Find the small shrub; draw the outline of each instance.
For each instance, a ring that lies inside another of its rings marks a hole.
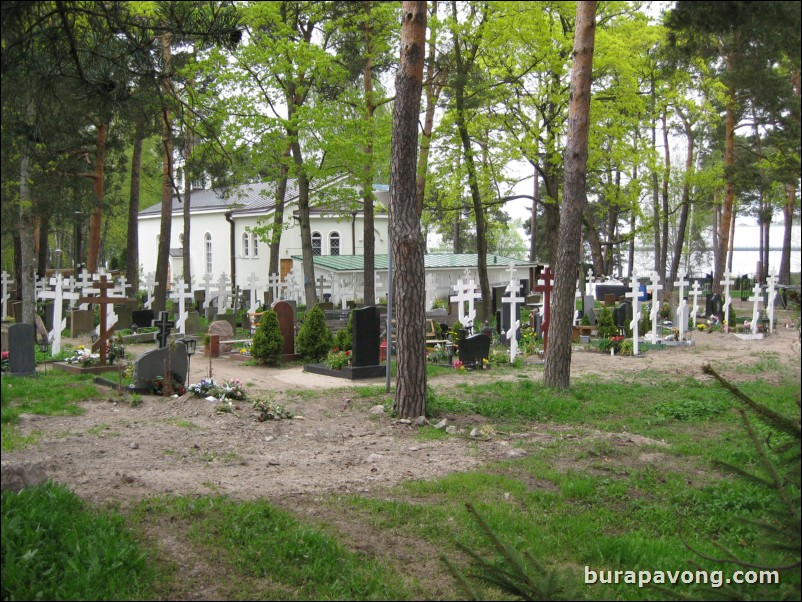
[[[339,330],[335,333],[334,340],[334,345],[341,351],[350,351],[352,348],[352,325],[353,313],[351,313],[348,320],[346,327]]]
[[[297,337],[296,346],[296,350],[301,357],[306,360],[317,361],[326,356],[334,344],[334,337],[325,320],[325,315],[323,311],[319,306],[315,306],[307,315]]]
[[[600,311],[597,323],[597,330],[599,338],[606,339],[611,339],[619,334],[619,330],[615,325],[613,315],[610,309],[604,306]]]
[[[269,309],[262,314],[259,324],[253,336],[253,342],[250,349],[251,355],[261,362],[272,365],[280,363],[282,358],[282,353],[284,342],[281,332],[276,312],[271,309]]]

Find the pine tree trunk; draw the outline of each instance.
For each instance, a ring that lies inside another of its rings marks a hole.
[[[144,118],[138,117],[136,121],[133,145],[131,172],[131,181],[128,212],[126,262],[126,280],[131,283],[134,294],[139,290],[139,260],[138,237],[138,218],[140,199],[141,164],[144,135]]]
[[[784,227],[783,243],[778,280],[779,284],[790,285],[791,282],[790,277],[791,272],[790,267],[791,246],[792,240],[793,217],[796,199],[796,183],[791,183],[787,185],[787,202],[783,205]]]
[[[173,160],[173,142],[171,128],[169,107],[162,105],[162,144],[163,162],[162,185],[162,198],[156,272],[156,278],[157,284],[155,288],[153,304],[152,306],[156,314],[166,309],[166,300],[169,281],[169,268],[172,216],[172,209],[173,189],[172,182]],[[171,55],[171,37],[170,33],[163,33],[162,38],[162,49],[165,65],[165,72],[169,72],[169,67]],[[162,84],[165,89],[165,97],[169,91],[169,82],[165,81]]]
[[[576,277],[580,256],[582,206],[586,201],[586,176],[588,152],[589,120],[593,51],[594,47],[596,1],[581,1],[577,3],[576,28],[571,76],[567,142],[565,152],[565,172],[563,205],[561,214],[553,299],[548,333],[549,341],[544,370],[544,382],[548,387],[568,388],[570,380],[572,325],[574,309]]]
[[[93,189],[95,200],[95,206],[91,209],[87,266],[87,270],[92,274],[97,273],[99,264],[102,218],[103,213],[102,206],[104,198],[105,180],[105,165],[106,145],[108,134],[108,122],[102,118],[97,127],[96,142],[95,169],[92,175],[93,181]]]
[[[735,149],[734,144],[735,116],[733,104],[735,91],[730,88],[725,111],[725,145],[724,160],[725,182],[725,194],[722,206],[721,219],[719,226],[718,245],[714,275],[713,288],[714,292],[721,292],[721,282],[727,264],[728,250],[730,246],[730,225],[733,218],[733,209],[735,198],[735,190],[733,181],[735,165]],[[728,68],[732,69],[731,60],[727,57]]]
[[[402,11],[401,54],[400,67],[396,76],[396,99],[393,114],[391,177],[390,236],[396,268],[394,275],[394,296],[397,324],[397,364],[396,405],[399,417],[412,418],[426,415],[425,298],[424,242],[420,226],[421,215],[416,200],[416,159],[419,115],[422,83],[427,15],[425,1],[404,1]]]
[[[276,191],[273,221],[272,227],[270,231],[269,246],[269,259],[268,274],[280,274],[280,244],[283,231],[285,200],[288,180],[289,168],[287,161],[290,157],[292,145],[288,144],[283,154],[279,169],[279,176]],[[272,289],[268,289],[268,293],[271,303],[275,301],[272,296]]]

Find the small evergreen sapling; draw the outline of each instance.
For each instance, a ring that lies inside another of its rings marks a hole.
[[[259,324],[253,337],[253,342],[251,348],[251,355],[256,359],[263,363],[274,365],[280,363],[282,358],[282,352],[284,343],[279,324],[277,315],[274,310],[269,309],[262,314]]]
[[[318,361],[322,358],[326,357],[328,353],[334,345],[334,337],[325,320],[325,315],[323,311],[319,306],[315,306],[307,315],[305,320],[299,331],[296,343],[296,351],[304,360]]]

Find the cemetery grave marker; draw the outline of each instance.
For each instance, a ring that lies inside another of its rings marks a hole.
[[[2,271],[2,278],[0,282],[2,286],[2,315],[0,315],[0,319],[6,320],[8,314],[7,312],[8,302],[10,298],[10,285],[14,284],[14,282],[6,271]]]
[[[729,271],[724,272],[724,279],[719,283],[725,287],[724,298],[723,313],[719,317],[723,325],[726,322],[729,315],[729,309],[732,301],[730,292],[730,288],[734,282]],[[725,332],[729,329],[729,323],[725,327]]]
[[[694,281],[694,286],[690,293],[693,297],[693,308],[691,313],[692,323],[695,329],[697,324],[698,302],[698,298],[702,291],[700,288],[698,280]]]
[[[776,283],[777,285],[777,277],[773,269],[767,280],[767,306],[766,304],[767,315],[769,322],[768,332],[771,333],[774,331],[774,309],[777,292]]]
[[[652,304],[650,316],[652,321],[652,344],[657,344],[661,337],[658,334],[658,324],[657,320],[659,315],[659,298],[657,293],[664,288],[659,283],[659,274],[655,271],[651,271],[651,281],[647,288],[652,297]]]
[[[517,355],[518,350],[517,335],[517,331],[520,327],[520,321],[518,318],[518,304],[525,303],[525,298],[520,296],[520,282],[513,278],[508,285],[506,291],[511,295],[508,297],[504,297],[501,302],[510,304],[510,318],[511,324],[506,334],[507,339],[510,341],[510,363],[513,363]]]
[[[541,276],[542,282],[538,281],[538,283],[533,289],[534,291],[544,293],[544,306],[543,319],[541,327],[543,335],[544,347],[544,357],[547,351],[548,333],[550,314],[550,305],[551,301],[550,296],[553,289],[553,276],[549,266],[546,266]]]
[[[626,297],[632,299],[632,319],[630,323],[630,327],[632,331],[633,339],[633,356],[637,356],[639,353],[639,321],[642,315],[641,310],[641,303],[639,299],[640,293],[640,289],[638,280],[633,273],[631,284],[631,291],[626,293],[625,292]]]
[[[759,304],[761,300],[761,284],[756,280],[753,290],[753,295],[748,300],[749,302],[753,302],[753,310],[751,322],[751,331],[753,335],[756,335],[758,331],[759,319]]]
[[[169,319],[169,314],[165,311],[161,311],[159,315],[159,319],[152,322],[152,326],[157,327],[156,339],[158,343],[158,348],[163,348],[167,345],[172,328],[175,326],[175,322]]]
[[[188,298],[194,298],[192,292],[183,280],[180,280],[173,285],[173,289],[170,297],[173,301],[177,300],[179,305],[178,316],[176,323],[176,328],[180,334],[186,334],[185,328],[186,320],[188,316],[185,300]]]
[[[689,285],[689,281],[686,280],[686,272],[683,268],[678,275],[678,279],[673,285],[679,287],[679,305],[677,309],[677,320],[679,332],[678,340],[680,341],[684,340],[685,331],[687,326],[687,315],[686,311],[687,305],[687,301],[684,293],[685,287]]]
[[[106,365],[106,349],[107,343],[114,331],[114,326],[108,327],[107,322],[107,312],[108,306],[121,301],[126,302],[131,300],[124,297],[103,296],[107,291],[113,287],[113,283],[108,282],[105,274],[101,274],[95,288],[99,289],[99,296],[95,297],[82,297],[77,300],[81,303],[91,303],[100,305],[100,311],[99,338],[92,345],[92,350],[98,352],[100,356],[100,361],[102,365]]]
[[[154,298],[155,287],[158,286],[159,283],[155,281],[155,274],[151,272],[152,273],[147,274],[143,283],[146,291],[146,298],[144,304],[144,309],[151,309]]]

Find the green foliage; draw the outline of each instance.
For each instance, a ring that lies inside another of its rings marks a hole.
[[[584,314],[581,320],[581,325],[584,326],[589,326],[591,325],[589,317],[587,314]]]
[[[350,313],[346,327],[339,330],[335,333],[334,342],[334,346],[338,348],[341,351],[350,351],[352,348],[352,334],[353,312]]]
[[[280,328],[276,311],[269,309],[262,314],[258,327],[253,336],[253,340],[250,351],[252,356],[261,362],[271,365],[280,364],[282,357],[282,353],[284,342]]]
[[[516,549],[502,541],[497,534],[487,523],[471,504],[466,504],[467,509],[477,522],[483,533],[490,541],[501,558],[501,562],[491,562],[482,557],[471,548],[463,544],[456,545],[471,558],[473,569],[471,576],[473,580],[478,581],[522,600],[550,600],[559,591],[555,573],[549,573],[528,553],[520,554]],[[440,557],[469,596],[473,600],[492,599],[476,586],[453,564],[444,556]]]
[[[609,339],[619,334],[618,328],[615,325],[612,312],[609,308],[605,307],[601,309],[601,310],[598,316],[597,323],[597,330],[599,338],[605,339]]]
[[[325,315],[323,311],[319,306],[315,306],[307,315],[298,333],[296,344],[296,351],[304,360],[315,361],[319,361],[327,355],[334,343],[334,337],[325,320]]]
[[[76,600],[80,599],[119,600],[156,599],[153,590],[154,574],[133,536],[125,527],[121,518],[117,514],[93,511],[63,485],[49,484],[25,489],[19,492],[3,491],[2,496],[2,589],[4,600]]]

